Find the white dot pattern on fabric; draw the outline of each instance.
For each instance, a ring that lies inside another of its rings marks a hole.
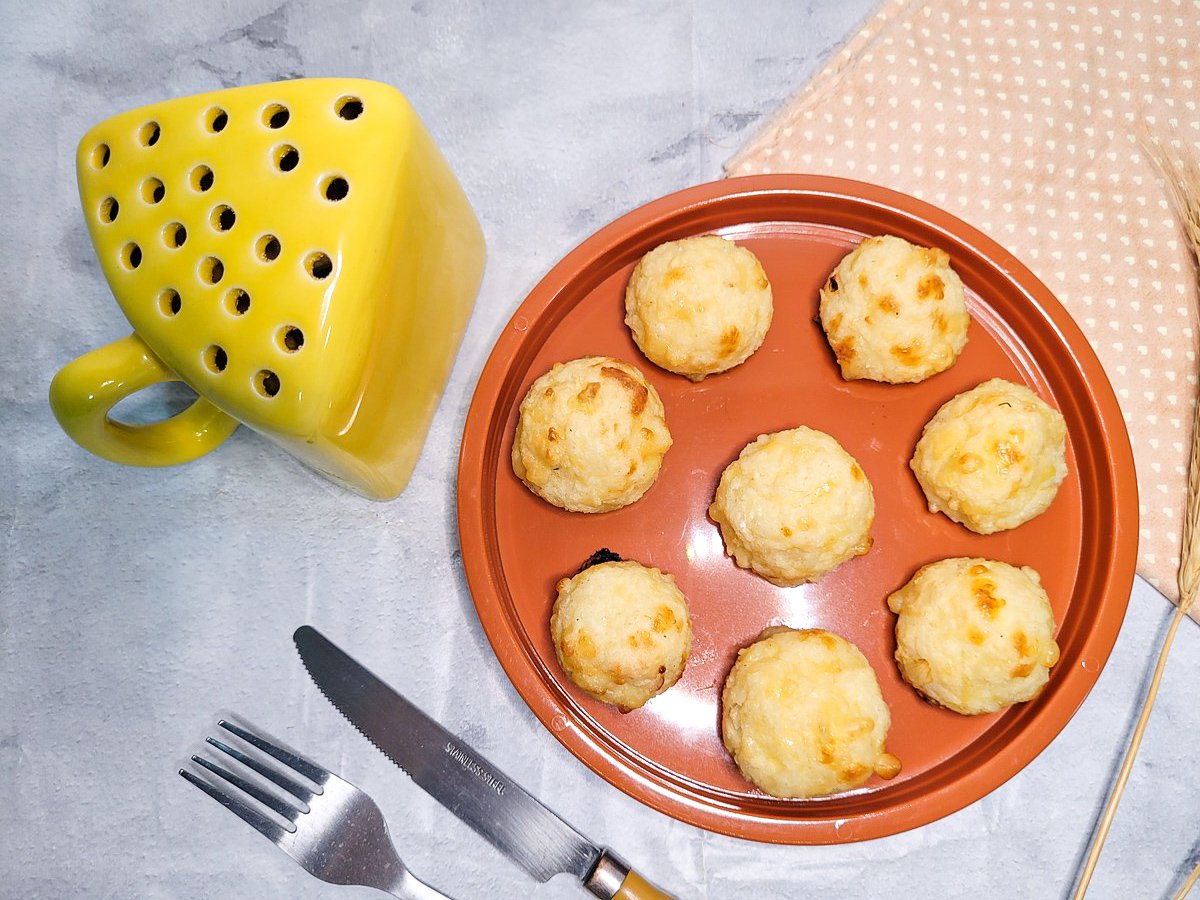
[[[1140,0],[1091,6],[1027,0],[981,0],[967,5],[953,0],[885,0],[883,6],[791,102],[725,166],[730,176],[774,172],[806,172],[864,178],[937,204],[994,237],[1044,281],[1078,321],[1114,385],[1129,429],[1142,499],[1139,573],[1174,600],[1197,369],[1194,342],[1197,296],[1195,269],[1161,184],[1134,137],[1142,124],[1152,134],[1172,126],[1200,159],[1200,124],[1192,59],[1200,46],[1200,4],[1195,0]]]

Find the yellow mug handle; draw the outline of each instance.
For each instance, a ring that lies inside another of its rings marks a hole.
[[[163,421],[142,425],[123,423],[110,417],[109,412],[122,399],[156,383],[182,380],[168,369],[135,333],[114,342],[91,351],[69,363],[58,372],[50,387],[50,405],[60,425],[75,442],[96,455],[117,463],[149,467],[175,465],[193,460],[213,450],[232,434],[240,423],[201,396],[185,410]]]

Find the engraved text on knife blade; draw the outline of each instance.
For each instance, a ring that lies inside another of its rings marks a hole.
[[[493,775],[463,750],[447,740],[444,750],[466,770],[479,778],[493,790],[499,796],[503,796],[505,789],[505,784]]]

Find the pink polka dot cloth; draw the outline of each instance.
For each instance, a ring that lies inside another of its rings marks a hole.
[[[1176,137],[1200,159],[1200,3],[1195,0],[886,0],[871,19],[789,103],[725,165],[727,175],[788,172],[832,174],[880,184],[934,203],[993,237],[1029,266],[1071,312],[1101,360],[1121,403],[1135,453],[1140,499],[1140,574],[1174,601],[1197,375],[1196,340],[1197,278],[1189,247],[1155,170],[1134,136],[1141,127],[1164,142]]]

